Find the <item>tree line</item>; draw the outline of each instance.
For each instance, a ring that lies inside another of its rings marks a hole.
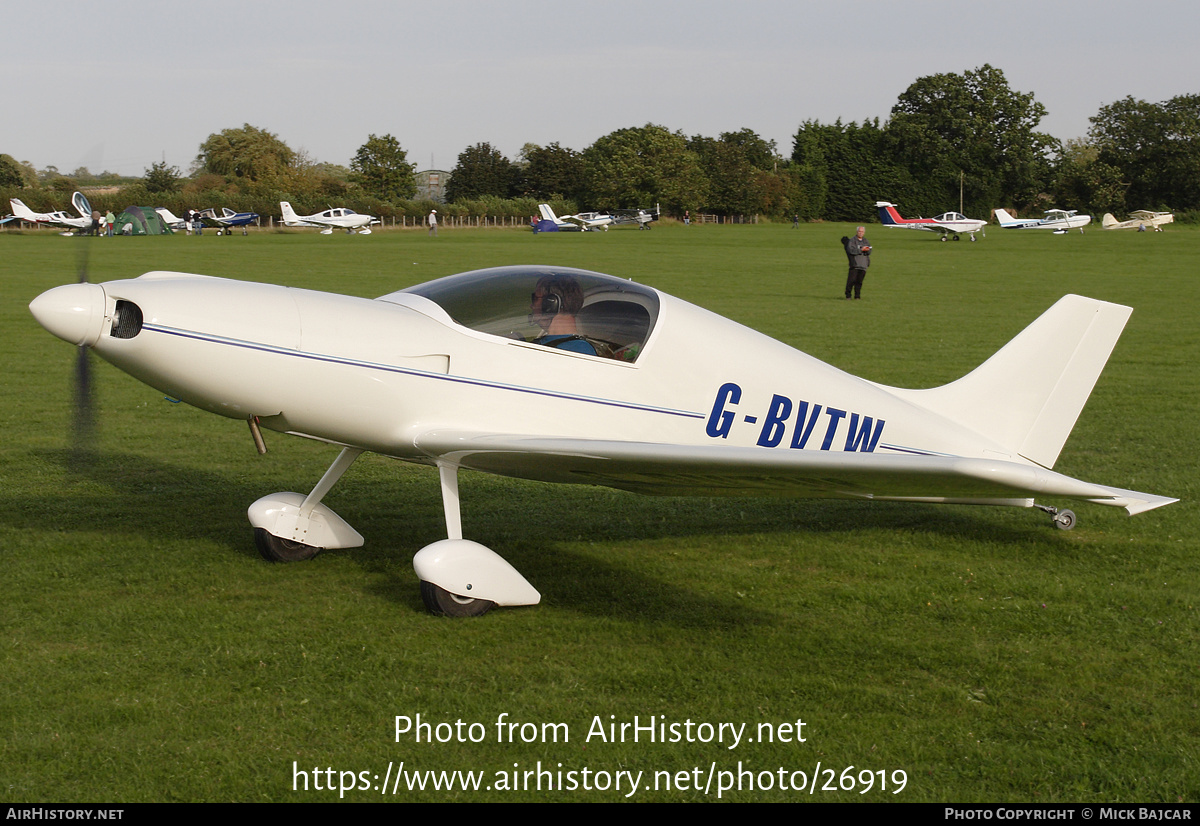
[[[212,134],[203,143],[188,173],[158,162],[111,197],[100,194],[91,200],[99,208],[120,207],[136,201],[179,208],[202,205],[277,215],[279,200],[289,200],[301,212],[317,211],[334,202],[384,217],[424,214],[434,207],[451,214],[531,216],[542,201],[562,211],[660,206],[666,214],[707,213],[845,221],[869,220],[876,200],[896,201],[906,214],[935,214],[960,207],[972,217],[988,216],[996,206],[1031,215],[1053,207],[1119,214],[1141,208],[1200,211],[1200,95],[1183,95],[1158,104],[1128,97],[1102,107],[1091,119],[1087,137],[1062,142],[1037,129],[1047,110],[1031,93],[1011,90],[1001,70],[988,64],[971,71],[920,77],[900,95],[887,120],[824,124],[810,120],[800,123],[788,157],[749,128],[712,137],[690,136],[657,124],[615,130],[580,151],[558,145],[526,144],[513,160],[485,141],[460,152],[445,188],[447,205],[416,197],[415,167],[395,136],[371,134],[346,166],[315,161],[266,130],[247,124]],[[33,209],[59,208],[88,170],[65,176],[52,167],[40,171],[0,154],[0,192],[19,190]],[[102,186],[118,176],[102,172],[93,183]]]

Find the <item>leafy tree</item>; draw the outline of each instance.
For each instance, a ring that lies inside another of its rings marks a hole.
[[[201,144],[197,162],[200,170],[219,174],[231,181],[259,182],[268,183],[287,177],[297,160],[297,154],[275,135],[246,123],[241,129],[227,129],[211,135]]]
[[[9,188],[16,188],[23,187],[25,183],[21,165],[13,158],[7,154],[0,154],[0,187]]]
[[[451,202],[478,198],[489,195],[505,198],[511,195],[515,182],[516,166],[489,143],[484,142],[469,147],[462,152],[446,186],[446,199]]]
[[[900,96],[886,129],[894,148],[894,157],[918,179],[926,178],[937,190],[941,203],[924,203],[915,207],[930,211],[945,209],[957,201],[961,174],[970,211],[983,212],[999,204],[1029,205],[1047,187],[1051,172],[1048,155],[1059,147],[1055,138],[1034,130],[1047,112],[1032,94],[1011,91],[1002,71],[987,64],[975,70],[959,74],[939,74],[918,79]]]
[[[371,134],[366,143],[360,146],[350,164],[353,173],[352,180],[363,188],[368,193],[384,199],[408,199],[415,195],[414,165],[408,162],[406,151],[402,149],[397,139],[389,133],[381,137]]]
[[[1123,182],[1120,170],[1099,159],[1099,151],[1094,144],[1080,139],[1067,140],[1055,163],[1055,179],[1052,192],[1055,204],[1065,208],[1076,208],[1098,213],[1123,213],[1126,207],[1125,194],[1128,184]]]
[[[682,213],[684,209],[696,210],[706,201],[709,184],[695,152],[688,148],[686,139],[680,131],[672,133],[663,126],[648,124],[644,127],[620,129],[600,138],[583,153],[586,169],[586,188],[591,204],[598,208],[629,208],[644,207],[659,203],[669,212]]]
[[[745,128],[737,132],[722,133],[718,139],[696,136],[688,141],[688,147],[697,154],[702,169],[710,184],[708,197],[702,209],[722,214],[778,214],[788,211],[791,199],[786,196],[787,182],[777,174],[779,162],[773,141],[765,141],[751,130]]]
[[[926,202],[943,202],[940,193],[932,197],[894,155],[893,146],[878,120],[842,124],[839,118],[833,125],[809,121],[802,124],[794,140],[792,176],[799,188],[798,199],[793,195],[794,210],[803,217],[845,221],[863,221],[875,214],[874,203],[879,200],[892,200],[903,204],[914,212],[931,211]]]
[[[1154,104],[1129,97],[1101,108],[1091,121],[1089,136],[1098,150],[1098,160],[1119,170],[1129,184],[1125,202],[1136,208],[1154,208],[1167,205],[1176,209],[1200,209],[1200,95],[1181,95],[1162,103]]]
[[[581,154],[555,142],[545,147],[527,144],[522,153],[526,166],[521,170],[519,188],[524,195],[541,200],[551,199],[556,197],[577,200],[582,196],[585,184],[585,164]]]
[[[164,161],[153,163],[151,169],[144,171],[143,184],[148,193],[169,193],[177,191],[180,187],[180,172],[177,167],[169,166]]]

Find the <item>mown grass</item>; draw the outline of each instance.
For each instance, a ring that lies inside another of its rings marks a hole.
[[[1200,800],[1196,504],[1198,301],[1199,232],[1050,234],[991,230],[981,242],[938,243],[931,235],[869,229],[876,250],[861,302],[842,301],[844,225],[711,227],[666,225],[649,232],[548,236],[501,230],[377,233],[370,237],[262,233],[244,238],[65,239],[45,233],[0,235],[0,340],[5,358],[0,543],[7,595],[0,608],[0,797],[10,801],[317,801],[339,796],[313,789],[312,768],[379,775],[389,767],[483,771],[572,770],[692,771],[836,769],[906,771],[902,793],[732,791],[732,800],[1075,801]],[[550,261],[632,277],[744,322],[852,372],[897,386],[932,386],[966,373],[1067,291],[1130,304],[1136,310],[1056,469],[1102,483],[1182,497],[1183,502],[1131,519],[1116,510],[1075,504],[1080,526],[1065,534],[1035,511],[847,502],[660,498],[464,475],[465,533],[502,553],[543,592],[543,604],[459,622],[428,616],[421,607],[410,555],[445,534],[435,474],[378,457],[363,457],[325,500],[366,536],[367,547],[295,565],[267,565],[255,554],[244,507],[273,490],[308,490],[334,456],[330,447],[268,434],[271,453],[257,457],[245,426],[176,404],[99,361],[95,365],[100,424],[95,459],[81,468],[69,462],[71,348],[39,329],[25,307],[42,290],[73,279],[84,244],[93,281],[169,268],[370,296],[477,266]],[[805,723],[803,743],[608,743],[586,736],[593,720],[674,722]],[[350,800],[621,800],[627,790],[550,792],[347,792]],[[484,743],[421,743],[393,734],[396,714],[485,725]],[[570,742],[497,743],[495,721],[505,712],[513,722],[567,723]],[[641,789],[634,800],[705,800],[715,791]],[[309,774],[309,791],[293,791],[293,761]]]

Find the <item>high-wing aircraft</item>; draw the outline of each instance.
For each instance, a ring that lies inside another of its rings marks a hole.
[[[960,240],[960,234],[968,234],[971,241],[975,241],[975,233],[983,230],[987,222],[982,220],[969,219],[957,212],[948,212],[933,218],[906,219],[900,216],[895,204],[879,200],[876,205],[881,223],[886,227],[912,229],[939,232],[941,241],[946,241],[949,234],[956,241]]]
[[[497,553],[462,536],[457,475],[461,467],[520,478],[674,495],[760,495],[1039,507],[1065,529],[1075,525],[1074,513],[1034,502],[1039,497],[1077,499],[1140,513],[1178,500],[1074,479],[1051,470],[1130,314],[1128,307],[1073,295],[1062,298],[983,365],[957,381],[934,389],[902,390],[854,377],[769,337],[647,286],[596,272],[545,266],[512,266],[461,273],[372,299],[174,272],[151,272],[135,279],[56,286],[29,305],[41,326],[168,395],[213,413],[246,421],[262,451],[262,428],[340,446],[340,454],[310,493],[271,493],[251,505],[248,513],[261,555],[276,562],[306,559],[325,549],[359,547],[365,539],[321,501],[360,454],[367,451],[438,468],[448,537],[418,551],[413,562],[427,607],[450,615],[479,615],[493,606],[535,604],[540,593]]]
[[[289,227],[308,226],[318,226],[323,227],[321,234],[332,234],[334,229],[343,229],[348,233],[353,233],[357,229],[360,234],[371,234],[370,225],[379,221],[369,215],[359,214],[348,208],[332,208],[316,214],[307,216],[297,216],[289,202],[280,201],[284,225]]]
[[[1066,210],[1056,209],[1046,210],[1044,219],[1017,219],[1003,209],[996,209],[995,214],[1001,227],[1007,229],[1050,229],[1061,235],[1070,229],[1078,228],[1081,234],[1084,227],[1091,222],[1091,215],[1078,215],[1076,210]]]
[[[634,223],[638,224],[638,229],[647,230],[651,229],[650,223],[660,218],[660,210],[657,204],[653,211],[646,209],[615,209],[612,215],[614,225]]]
[[[15,198],[10,199],[10,206],[15,218],[32,223],[44,223],[73,230],[86,230],[91,228],[94,223],[93,211],[86,197],[81,192],[75,191],[72,197],[72,203],[78,212],[79,216],[72,216],[64,211],[57,211],[49,213],[35,213],[20,200]]]
[[[1147,210],[1140,210],[1130,213],[1129,219],[1119,223],[1111,213],[1105,213],[1102,218],[1101,228],[1107,230],[1114,229],[1139,229],[1148,228],[1161,233],[1163,225],[1174,222],[1174,214],[1169,212],[1158,212]]]
[[[216,208],[208,208],[199,213],[200,218],[217,226],[219,235],[223,234],[230,235],[233,228],[242,227],[243,235],[247,235],[246,226],[258,219],[258,214],[251,212],[236,212],[224,206],[218,215]]]
[[[607,230],[612,221],[612,216],[604,213],[591,212],[559,217],[554,212],[550,205],[544,203],[539,205],[539,211],[541,218],[534,229],[539,232],[568,231],[594,231],[602,229]]]

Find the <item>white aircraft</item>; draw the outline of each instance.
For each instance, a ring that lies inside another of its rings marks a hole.
[[[435,612],[474,616],[496,605],[536,604],[540,593],[497,553],[462,536],[457,472],[462,468],[543,481],[607,486],[636,492],[676,495],[765,495],[1039,507],[1063,529],[1075,525],[1074,513],[1037,503],[1035,497],[1066,498],[1122,507],[1132,515],[1178,500],[1082,481],[1051,470],[1130,314],[1128,307],[1072,295],[1065,296],[984,364],[958,381],[934,389],[904,390],[862,380],[730,320],[632,281],[578,269],[516,265],[450,276],[373,299],[173,272],[151,272],[135,279],[57,286],[29,305],[40,325],[175,399],[248,424],[262,452],[262,428],[336,445],[341,451],[311,493],[271,493],[250,506],[248,514],[261,555],[276,562],[306,559],[325,549],[359,547],[365,539],[320,500],[364,451],[438,468],[448,537],[419,550],[413,561],[426,605]]]
[[[1141,229],[1148,228],[1161,233],[1163,225],[1174,222],[1174,214],[1169,212],[1158,212],[1146,210],[1139,210],[1130,213],[1130,219],[1119,223],[1111,213],[1105,213],[1102,218],[1102,229],[1108,230],[1113,229]]]
[[[175,215],[167,207],[156,207],[155,210],[167,226],[174,230],[184,229],[186,225],[186,220]]]
[[[318,226],[323,227],[321,234],[332,234],[334,229],[343,229],[348,233],[353,233],[356,228],[360,234],[371,234],[370,225],[379,221],[369,215],[359,214],[348,208],[332,208],[317,214],[306,216],[297,216],[289,202],[280,201],[284,225],[289,227],[306,226]]]
[[[895,204],[879,200],[875,205],[878,209],[881,223],[886,227],[912,229],[939,232],[941,241],[946,241],[949,234],[956,241],[960,240],[960,234],[968,234],[971,241],[975,241],[975,233],[983,230],[987,222],[982,220],[969,219],[957,212],[948,212],[931,219],[906,219],[900,216]]]
[[[559,217],[554,212],[550,204],[539,204],[539,211],[542,217],[537,226],[538,232],[555,231],[596,231],[602,229],[606,231],[612,222],[612,216],[604,213],[591,212]],[[555,228],[551,229],[550,224]]]
[[[1073,228],[1078,228],[1082,235],[1083,227],[1090,223],[1091,215],[1078,215],[1076,210],[1070,210],[1052,209],[1045,212],[1046,217],[1042,219],[1019,219],[1012,216],[1005,209],[996,209],[994,212],[1001,227],[1007,229],[1015,228],[1022,229],[1051,229],[1057,234],[1062,234]]]
[[[15,218],[32,223],[42,223],[74,230],[86,230],[91,228],[95,220],[91,206],[86,197],[81,192],[75,191],[72,197],[72,203],[78,212],[80,217],[72,216],[64,211],[57,211],[49,213],[35,213],[20,200],[16,198],[10,199],[10,206]],[[62,233],[66,235],[73,233]]]

